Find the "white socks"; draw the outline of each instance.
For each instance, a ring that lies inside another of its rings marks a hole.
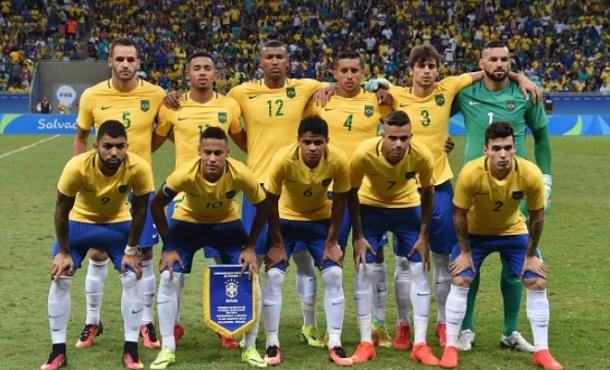
[[[530,322],[534,339],[535,351],[538,351],[544,349],[548,349],[548,330],[550,315],[549,302],[546,295],[546,289],[542,290],[533,290],[527,289],[527,301],[526,305],[527,311],[527,316]]]
[[[85,281],[86,309],[86,315],[85,324],[93,324],[98,325],[100,320],[100,314],[105,282],[108,274],[108,258],[104,261],[96,261],[90,258]]]
[[[388,294],[387,289],[387,271],[385,262],[380,263],[373,263],[372,266],[371,276],[374,296],[373,305],[373,316],[374,322],[384,323],[385,321],[387,297]]]
[[[158,293],[157,298],[157,308],[159,320],[159,327],[162,338],[162,349],[174,352],[176,347],[175,343],[174,332],[175,318],[177,317],[178,307],[178,298],[181,289],[180,286],[183,279],[182,273],[174,273],[173,279],[170,279],[170,271],[165,271],[161,273]]]
[[[247,331],[244,336],[244,348],[247,349],[253,347],[255,347],[256,343],[256,338],[258,333],[260,321],[260,316],[259,314],[256,321],[252,328]],[[261,303],[262,301],[260,293],[257,298],[256,303],[258,307],[258,312],[262,311],[261,310]],[[258,278],[254,283],[258,288],[257,290],[260,292],[260,284]]]
[[[153,269],[152,260],[142,260],[142,276],[138,283],[140,293],[142,296],[144,306],[141,320],[143,324],[154,322],[153,305],[153,300],[156,289],[156,278]]]
[[[372,264],[366,264],[366,270],[361,263],[358,268],[354,285],[354,296],[356,309],[357,319],[360,331],[361,341],[365,341],[372,342],[372,312],[373,289],[371,281],[370,274],[373,268]]]
[[[446,331],[447,337],[446,346],[452,346],[457,347],[459,333],[463,319],[465,315],[467,304],[467,299],[469,288],[467,287],[460,287],[452,284],[446,303]]]
[[[316,299],[316,277],[314,267],[314,262],[308,250],[302,250],[292,255],[297,269],[296,280],[297,291],[300,297],[303,316],[304,325],[315,325],[316,323],[315,305]]]
[[[451,284],[451,277],[449,267],[449,262],[450,256],[433,252],[431,254],[433,258],[434,270],[435,292],[437,307],[437,323],[445,323],[445,307]]]
[[[341,346],[341,336],[343,324],[345,304],[343,287],[342,286],[342,280],[343,270],[338,266],[333,266],[327,268],[322,271],[322,277],[324,281],[324,306],[326,315],[328,338],[328,348],[331,349],[335,347]]]
[[[411,285],[411,273],[409,267],[409,262],[406,257],[396,256],[396,267],[394,276],[395,282],[395,291],[397,307],[398,323],[401,324],[409,325],[409,319],[408,317],[409,307],[411,303],[410,295]]]
[[[263,292],[263,306],[262,310],[264,318],[264,323],[266,335],[266,348],[274,345],[279,347],[279,337],[278,339],[280,317],[282,300],[281,290],[285,275],[283,270],[273,267],[267,271],[265,285]]]
[[[181,322],[182,297],[182,292],[184,288],[185,278],[184,274],[180,273],[179,276],[179,284],[178,286],[179,290],[177,294],[177,309],[175,319],[175,324],[180,324]]]
[[[71,297],[70,290],[72,283],[72,277],[61,276],[57,279],[52,281],[49,291],[48,300],[48,316],[52,342],[53,344],[66,343],[66,336],[68,323],[71,312]]]
[[[414,345],[421,343],[426,343],[426,337],[430,303],[430,292],[427,273],[424,269],[423,262],[410,262],[409,266],[411,274],[411,289],[410,294],[413,307],[414,335]]]
[[[121,310],[124,322],[125,341],[134,342],[138,342],[139,336],[139,330],[141,322],[143,306],[142,298],[138,289],[139,285],[135,273],[131,271],[129,271],[121,275],[121,280],[123,287],[121,301]]]

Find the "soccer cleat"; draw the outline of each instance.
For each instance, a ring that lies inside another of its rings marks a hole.
[[[279,365],[281,362],[281,357],[280,350],[278,346],[272,345],[274,346],[271,346],[267,347],[264,359],[267,365],[273,365],[271,366]]]
[[[373,322],[372,329],[372,335],[374,344],[382,347],[391,348],[392,344],[386,325],[383,323],[377,323]]]
[[[458,365],[458,350],[456,347],[452,346],[446,346],[443,351],[443,354],[439,364],[441,368],[449,368],[447,369],[456,368]]]
[[[243,362],[245,362],[249,365],[255,367],[261,368],[265,368],[268,366],[267,365],[266,361],[262,358],[258,352],[255,347],[250,347],[242,352],[241,358]]]
[[[338,346],[328,350],[328,354],[330,361],[331,361],[338,365],[343,366],[352,366],[353,363],[351,358],[347,357],[347,355],[345,351],[342,347]]]
[[[411,359],[415,361],[420,362],[424,365],[435,366],[439,365],[439,361],[434,355],[430,347],[426,343],[422,342],[415,345],[412,350],[410,355]]]
[[[45,363],[39,368],[42,370],[56,370],[67,365],[67,357],[65,353],[58,352],[52,351],[54,352],[51,352],[48,359],[46,363]]]
[[[235,339],[231,337],[224,336],[220,334],[218,334],[219,337],[221,341],[221,346],[226,349],[231,349],[236,348],[239,346],[239,342]]]
[[[512,348],[516,349],[520,351],[532,353],[534,352],[535,347],[531,344],[522,336],[520,332],[514,330],[510,336],[506,336],[502,333],[500,344],[505,347]]]
[[[161,350],[158,354],[156,359],[151,363],[150,368],[151,369],[165,369],[171,364],[176,362],[176,358],[175,353],[169,350],[165,349],[166,350]]]
[[[532,364],[542,367],[546,370],[563,370],[564,368],[551,354],[548,349],[544,349],[535,352],[532,359]]]
[[[476,334],[469,329],[466,329],[461,331],[458,337],[458,340],[457,349],[461,351],[470,351],[475,342],[476,336]]]
[[[301,339],[310,346],[317,348],[324,348],[325,344],[319,339],[319,333],[316,325],[304,325],[301,330]]]
[[[354,354],[352,355],[351,359],[354,364],[364,363],[375,358],[376,356],[376,351],[373,343],[366,341],[361,341],[358,345]]]
[[[410,326],[404,323],[400,323],[397,328],[395,337],[393,338],[392,343],[393,348],[400,350],[408,350],[411,346],[411,337]]]
[[[93,324],[85,324],[80,336],[80,337],[77,341],[75,346],[80,349],[88,347],[92,345],[96,336],[103,334],[103,326],[100,320],[99,325]]]
[[[143,338],[144,345],[146,348],[153,349],[160,347],[160,342],[157,336],[155,327],[153,323],[148,323],[144,325],[141,325],[140,330],[140,334]]]
[[[436,335],[439,340],[439,345],[442,349],[445,346],[446,342],[446,324],[444,323],[437,323],[436,326]]]
[[[180,323],[174,325],[174,336],[176,344],[178,344],[184,334],[184,328],[182,324]]]
[[[135,370],[140,369],[144,369],[144,365],[140,359],[135,360],[132,354],[125,352],[123,356],[123,362],[126,368],[129,369]]]

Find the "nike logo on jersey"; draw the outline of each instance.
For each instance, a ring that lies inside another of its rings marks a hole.
[[[94,192],[95,190],[87,188],[83,188],[83,191],[88,192]]]
[[[159,233],[154,233],[152,236],[153,240],[155,238],[157,238],[158,234]]]
[[[467,103],[471,106],[472,106],[480,104],[482,102],[476,102],[471,100]]]
[[[487,195],[490,193],[486,192],[477,192],[479,191],[475,192],[475,195]]]
[[[336,109],[337,108],[324,108],[325,111],[332,111]]]
[[[187,119],[189,117],[178,117],[178,121],[182,121]]]
[[[250,95],[249,94],[248,99],[253,99],[259,96],[257,95]]]
[[[101,106],[101,110],[106,110],[112,107],[113,106]]]
[[[410,104],[401,104],[403,103],[399,104],[399,107],[403,108],[401,107],[406,107]]]

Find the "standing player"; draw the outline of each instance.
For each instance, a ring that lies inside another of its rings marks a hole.
[[[234,264],[241,263],[253,274],[257,269],[257,259],[254,250],[254,245],[266,217],[265,192],[249,169],[239,161],[228,158],[229,150],[226,134],[223,129],[216,127],[208,127],[203,131],[198,148],[199,156],[184,163],[171,174],[156,195],[152,204],[154,218],[164,242],[163,252],[160,264],[161,275],[157,303],[163,347],[157,358],[151,365],[151,369],[164,369],[176,361],[174,327],[181,287],[181,275],[190,273],[194,254],[204,246],[214,250],[223,264]],[[244,192],[255,205],[257,211],[250,234],[246,234],[238,213],[238,208],[233,199],[240,190]],[[255,344],[259,321],[245,334],[245,349],[242,355],[242,360],[255,367],[267,367],[265,362],[255,348]],[[180,191],[185,194],[184,200],[176,205],[175,211],[168,225],[163,209]]]
[[[482,149],[485,143],[485,130],[492,122],[500,120],[509,122],[514,126],[517,155],[526,158],[526,136],[528,127],[534,135],[536,163],[543,172],[547,207],[549,206],[552,182],[551,173],[551,149],[547,126],[547,118],[542,104],[536,103],[535,99],[525,99],[516,83],[509,80],[508,75],[511,68],[511,61],[508,49],[501,41],[491,41],[483,47],[480,65],[485,74],[484,79],[462,90],[459,94],[456,103],[464,117],[466,143],[465,160],[470,160],[482,155]],[[501,338],[501,345],[532,353],[535,348],[526,341],[517,329],[517,324],[523,291],[523,285],[518,274],[512,273],[507,262],[501,256],[502,268],[500,284],[504,302],[504,326]],[[474,325],[474,309],[480,278],[477,274],[470,288],[468,308],[460,336],[459,349],[469,351],[475,340]],[[522,209],[525,215],[527,211],[522,205]]]
[[[183,164],[199,157],[198,150],[198,144],[202,133],[208,126],[220,127],[227,133],[242,150],[246,151],[246,135],[240,123],[241,110],[234,99],[219,94],[213,90],[216,79],[216,68],[212,56],[206,52],[201,51],[191,54],[187,60],[187,76],[191,85],[191,89],[180,97],[180,106],[176,111],[162,106],[159,112],[158,124],[155,130],[152,147],[153,151],[161,145],[169,135],[173,135],[175,146],[175,169],[179,168]],[[184,328],[180,322],[180,309],[178,309],[175,328],[176,340],[180,339],[184,332]],[[223,348],[235,348],[238,344],[235,339],[221,336]],[[172,218],[175,203],[180,202],[184,199],[185,194],[180,194],[168,206],[168,219]],[[214,248],[204,248],[205,257],[220,259]],[[183,280],[185,275],[180,275]]]
[[[138,280],[142,272],[138,240],[144,224],[148,201],[148,194],[154,187],[151,168],[147,161],[132,153],[127,153],[127,132],[120,122],[109,120],[99,125],[94,149],[74,157],[67,163],[59,180],[55,214],[56,241],[53,247],[54,258],[51,269],[52,281],[48,298],[48,315],[53,346],[47,362],[41,366],[41,370],[55,370],[67,364],[66,347],[66,334],[71,311],[71,298],[70,291],[74,269],[79,268],[82,260],[92,246],[96,246],[109,255],[117,270],[121,271],[122,292],[121,307],[124,323],[125,339],[123,361],[128,369],[144,369],[138,354],[137,343],[143,303],[138,291]],[[127,203],[127,196],[132,192],[133,222]]]
[[[328,127],[325,121],[317,116],[307,116],[301,122],[298,129],[298,144],[289,145],[276,153],[270,169],[267,185],[267,194],[270,204],[269,227],[273,246],[269,249],[266,260],[267,276],[263,293],[263,310],[267,340],[265,357],[268,364],[275,365],[281,363],[280,346],[278,336],[282,299],[281,290],[288,259],[298,244],[303,244],[321,271],[324,284],[324,304],[326,315],[328,338],[329,358],[339,365],[350,366],[352,363],[341,346],[341,336],[344,313],[344,294],[342,284],[342,268],[343,254],[337,240],[349,187],[348,161],[347,156],[339,149],[328,145]],[[327,193],[332,182],[333,189],[333,200],[328,200]]]
[[[100,123],[110,119],[122,122],[130,136],[130,152],[135,153],[150,163],[152,158],[151,146],[154,124],[165,93],[161,88],[139,79],[136,75],[140,62],[136,45],[130,38],[119,38],[113,42],[108,62],[112,72],[111,78],[85,90],[80,100],[80,106],[77,121],[77,131],[73,146],[73,155],[86,151],[89,132],[92,127],[99,128]],[[76,344],[76,348],[84,348],[93,344],[94,337],[102,333],[100,316],[104,285],[107,275],[108,254],[101,250],[93,247],[90,256],[90,261],[85,283],[87,310],[85,325],[79,339]],[[153,322],[153,308],[152,304],[156,286],[155,276],[152,265],[152,246],[158,242],[158,236],[149,210],[146,218],[146,222],[138,244],[142,249],[143,271],[139,286],[144,302],[141,331],[145,347],[156,348],[160,345]],[[153,192],[149,196],[152,201]]]
[[[336,81],[337,89],[332,99],[324,106],[313,102],[307,111],[321,117],[328,123],[329,133],[334,145],[347,154],[350,159],[356,148],[361,142],[379,135],[382,120],[391,110],[390,105],[379,105],[377,94],[362,90],[361,85],[364,74],[363,64],[359,54],[352,51],[346,51],[338,54],[335,60],[333,74]],[[374,306],[375,310],[373,317],[373,334],[376,344],[389,347],[391,343],[385,324],[385,303],[387,292],[385,263],[373,263],[372,270],[375,302]],[[350,213],[345,211],[339,235],[339,243],[344,250],[346,246],[351,227]],[[314,312],[315,302],[315,294],[301,296],[301,302]],[[308,253],[303,250],[294,254]]]
[[[355,363],[362,363],[374,358],[376,354],[371,335],[371,305],[373,290],[370,273],[371,263],[382,246],[381,241],[384,233],[391,231],[397,239],[394,248],[394,254],[408,258],[411,277],[411,300],[413,304],[415,337],[411,358],[426,365],[438,365],[439,361],[426,343],[426,335],[429,311],[430,295],[426,270],[429,266],[428,233],[434,201],[434,161],[431,153],[425,146],[412,139],[411,127],[408,116],[404,112],[394,111],[385,120],[383,137],[370,139],[362,143],[357,149],[351,161],[350,172],[352,189],[350,193],[350,211],[352,219],[354,247],[354,261],[357,273],[354,289],[354,296],[361,340],[351,360]],[[421,199],[418,193],[418,183],[421,188]]]
[[[537,247],[542,232],[545,202],[545,188],[542,173],[533,163],[514,155],[517,149],[511,125],[506,122],[493,122],[485,131],[485,155],[466,163],[458,178],[454,200],[454,225],[459,242],[453,249],[451,266],[452,284],[447,301],[447,342],[440,365],[444,368],[454,368],[458,366],[458,335],[466,309],[469,287],[483,260],[492,252],[499,252],[508,264],[512,273],[522,278],[527,290],[527,314],[533,333],[535,348],[533,363],[547,369],[560,370],[564,367],[552,357],[548,349],[549,303],[546,294],[546,269],[538,252]],[[529,234],[524,218],[519,211],[519,206],[523,199],[527,199],[530,221]]]

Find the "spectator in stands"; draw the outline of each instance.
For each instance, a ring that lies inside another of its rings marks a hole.
[[[51,111],[52,110],[51,105],[47,97],[45,95],[40,102],[36,105],[36,111],[40,113],[47,114],[49,114]]]

